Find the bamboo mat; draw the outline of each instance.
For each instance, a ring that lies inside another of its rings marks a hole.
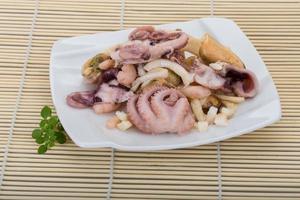
[[[300,199],[300,89],[300,0],[188,0],[184,1],[174,0],[161,1],[157,0],[115,0],[111,1],[103,0],[0,0],[0,160],[1,164],[0,179],[0,199],[28,200],[43,199],[55,200],[112,199],[222,199],[226,200],[289,199]],[[133,27],[144,24],[158,24],[189,20],[210,15],[221,16],[235,20],[255,45],[268,67],[276,84],[282,103],[283,116],[281,121],[273,125],[246,135],[221,142],[189,149],[144,153],[125,152],[109,149],[86,149],[78,148],[70,141],[66,144],[57,146],[43,155],[36,154],[36,146],[31,137],[31,132],[39,120],[39,111],[43,105],[52,105],[48,75],[50,50],[54,41],[60,38]]]

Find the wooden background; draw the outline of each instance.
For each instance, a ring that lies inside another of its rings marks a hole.
[[[300,83],[300,0],[216,0],[212,2],[208,0],[142,0],[0,0],[0,165],[0,200],[31,200],[44,199],[49,200],[134,199],[210,199],[239,200],[300,199]],[[246,135],[221,142],[194,148],[147,153],[124,152],[110,149],[84,149],[76,147],[71,141],[64,145],[58,145],[44,155],[38,155],[36,151],[37,147],[31,136],[32,129],[38,125],[40,108],[44,105],[52,105],[49,84],[49,58],[51,47],[54,41],[60,38],[133,27],[145,24],[158,24],[189,20],[210,15],[222,16],[232,19],[238,24],[251,40],[265,61],[278,89],[281,99],[283,116],[281,121],[273,125]]]

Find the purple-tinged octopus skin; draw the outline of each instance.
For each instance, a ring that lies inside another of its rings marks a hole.
[[[85,108],[92,107],[97,114],[105,113],[114,111],[120,107],[121,103],[127,101],[130,97],[134,95],[133,92],[125,90],[125,89],[118,86],[112,85],[110,85],[106,83],[102,83],[97,91],[95,90],[92,91],[74,92],[68,95],[66,99],[67,104],[72,107],[77,108]]]
[[[115,60],[120,63],[127,64],[136,64],[149,62],[156,59],[160,58],[165,55],[171,54],[176,50],[183,48],[187,44],[188,40],[188,35],[183,32],[179,31],[173,32],[168,33],[163,31],[157,32],[149,32],[141,28],[140,32],[136,30],[133,31],[129,37],[129,38],[133,39],[128,42],[120,46],[116,51],[112,52],[110,56]],[[157,33],[155,41],[151,37],[154,37],[153,33]],[[157,39],[162,39],[157,41]]]
[[[202,63],[198,60],[196,60],[193,66],[193,70],[195,74],[195,82],[201,85],[210,89],[216,90],[220,90],[226,93],[234,92],[238,96],[248,98],[254,97],[258,91],[258,81],[255,74],[249,70],[245,69],[241,69],[230,64],[223,66],[222,70],[216,71]]]
[[[171,40],[175,39],[179,37],[180,31],[175,31],[169,32],[162,30],[154,30],[156,29],[152,26],[142,26],[133,30],[128,36],[129,40],[142,40],[140,41],[146,40],[150,40],[150,42],[155,43],[166,40]]]
[[[135,29],[130,33],[128,37],[130,41],[131,40],[145,40],[149,38],[151,34],[151,33],[155,31],[155,28],[152,26],[143,26],[139,27]]]
[[[66,101],[69,106],[76,108],[84,108],[91,107],[95,102],[95,95],[96,91],[85,91],[81,92],[74,92],[70,94],[66,97]]]
[[[225,78],[222,77],[218,74],[211,68],[202,63],[198,60],[195,60],[193,68],[193,70],[195,74],[195,82],[203,86],[214,90],[219,89],[223,87],[226,81]]]
[[[228,87],[232,89],[236,95],[247,98],[249,98],[253,97],[257,94],[258,90],[258,82],[257,78],[255,74],[249,70],[245,69],[241,69],[236,67],[232,65],[225,65],[221,71],[219,72],[221,76],[225,77],[226,81],[226,85],[227,89]]]

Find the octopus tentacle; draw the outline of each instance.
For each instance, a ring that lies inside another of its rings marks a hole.
[[[67,104],[72,107],[77,108],[85,108],[89,107],[93,105],[95,101],[94,94],[95,96],[96,91],[85,91],[81,92],[74,92],[68,95],[66,99]]]
[[[109,85],[107,83],[103,83],[99,88],[99,89],[95,95],[95,97],[96,97],[100,98],[102,102],[111,103],[121,103],[127,101],[130,97],[130,96],[134,95],[133,92],[129,91],[126,91],[126,90],[122,88],[117,86]]]
[[[127,105],[127,111],[129,120],[133,123],[134,123],[137,128],[144,131],[144,132],[149,133],[150,131],[149,127],[144,122],[144,120],[139,113],[137,109],[137,105],[136,104],[139,96],[138,95],[134,95],[128,100]]]
[[[153,94],[157,91],[161,90],[163,88],[158,87],[154,87],[148,90],[148,91],[141,94],[137,102],[137,107],[140,114],[145,121],[148,121],[152,123],[155,123],[155,119],[157,118],[151,107],[149,103],[149,100]],[[145,103],[146,102],[148,103]]]
[[[170,91],[170,95],[166,98],[164,99],[164,103],[169,106],[172,107],[174,106],[179,98],[183,96],[179,95],[179,93],[177,92]]]
[[[182,126],[179,127],[178,132],[180,134],[185,133],[191,129],[188,127],[193,127],[195,123],[195,122],[194,118],[192,114],[189,114],[185,116],[182,123]],[[190,113],[192,112],[190,111],[189,111]]]
[[[178,132],[178,128],[179,130],[181,126],[178,127],[177,123],[178,124],[182,124],[180,125],[184,126],[183,122],[186,117],[187,114],[188,116],[189,104],[186,98],[180,98],[176,103],[174,107],[175,108],[174,111],[176,112],[173,112],[172,117],[173,126],[172,127],[173,130],[177,130]]]
[[[166,41],[158,44],[154,46],[150,46],[150,49],[149,49],[151,57],[149,57],[151,58],[147,61],[156,59],[166,54],[172,54],[175,49],[179,49],[184,47],[187,44],[188,40],[188,35],[182,32],[178,38],[171,40]]]
[[[238,96],[249,98],[249,97],[253,97],[257,94],[258,90],[258,81],[256,75],[252,72],[246,69],[240,69],[232,65],[225,65],[221,71],[220,70],[220,75],[224,77],[228,80],[229,85],[228,87],[232,89]]]
[[[180,31],[175,31],[169,32],[162,30],[154,30],[156,29],[152,26],[142,26],[133,30],[128,36],[129,40],[150,40],[156,42],[164,40],[171,40],[175,39],[179,37]]]
[[[79,108],[84,108],[93,107],[94,110],[97,114],[110,112],[114,111],[120,107],[121,103],[127,101],[130,97],[134,95],[134,93],[123,88],[119,86],[114,85],[110,85],[107,83],[102,83],[98,88],[97,90],[88,91],[80,92],[74,92],[68,95],[66,99],[68,105],[72,107]]]
[[[193,69],[195,73],[195,82],[210,89],[219,89],[223,87],[226,81],[224,78],[219,75],[211,68],[202,63],[198,60],[196,60],[194,66],[193,66],[194,68]]]
[[[133,30],[130,34],[128,38],[130,39],[128,40],[144,40],[148,39],[151,33],[155,31],[155,28],[152,26],[142,26],[140,27],[139,27]]]
[[[165,104],[164,99],[168,96],[169,96],[172,91],[170,90],[164,90],[155,94],[151,99],[151,106],[153,110],[159,117],[160,121],[159,121],[161,125],[160,125],[159,129],[163,129],[163,130],[167,131],[169,127],[168,127],[170,123],[171,125],[170,116],[171,111],[172,113],[172,109],[169,105]]]
[[[119,63],[128,64],[134,64],[145,63],[161,57],[172,54],[176,50],[183,48],[187,44],[188,40],[188,35],[183,32],[179,31],[168,33],[156,31],[156,36],[154,33],[149,38],[150,33],[145,30],[136,30],[129,36],[132,40],[122,45],[117,49],[110,54],[111,58]],[[154,41],[151,37],[156,38]]]
[[[195,120],[190,107],[187,99],[182,93],[175,89],[172,89],[161,86],[157,86],[144,91],[143,93],[130,99],[127,104],[127,110],[129,114],[129,118],[136,127],[144,132],[157,134],[159,133],[172,132],[176,132],[181,133],[191,129],[195,122]],[[140,124],[144,124],[143,128]]]

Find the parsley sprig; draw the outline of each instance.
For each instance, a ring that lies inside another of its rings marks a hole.
[[[52,111],[50,107],[45,105],[42,109],[40,114],[42,118],[39,124],[39,128],[34,129],[32,132],[32,138],[34,138],[37,144],[39,144],[38,152],[39,154],[43,154],[49,149],[54,146],[56,142],[62,144],[66,142],[66,133],[64,129],[57,116],[52,115]]]

